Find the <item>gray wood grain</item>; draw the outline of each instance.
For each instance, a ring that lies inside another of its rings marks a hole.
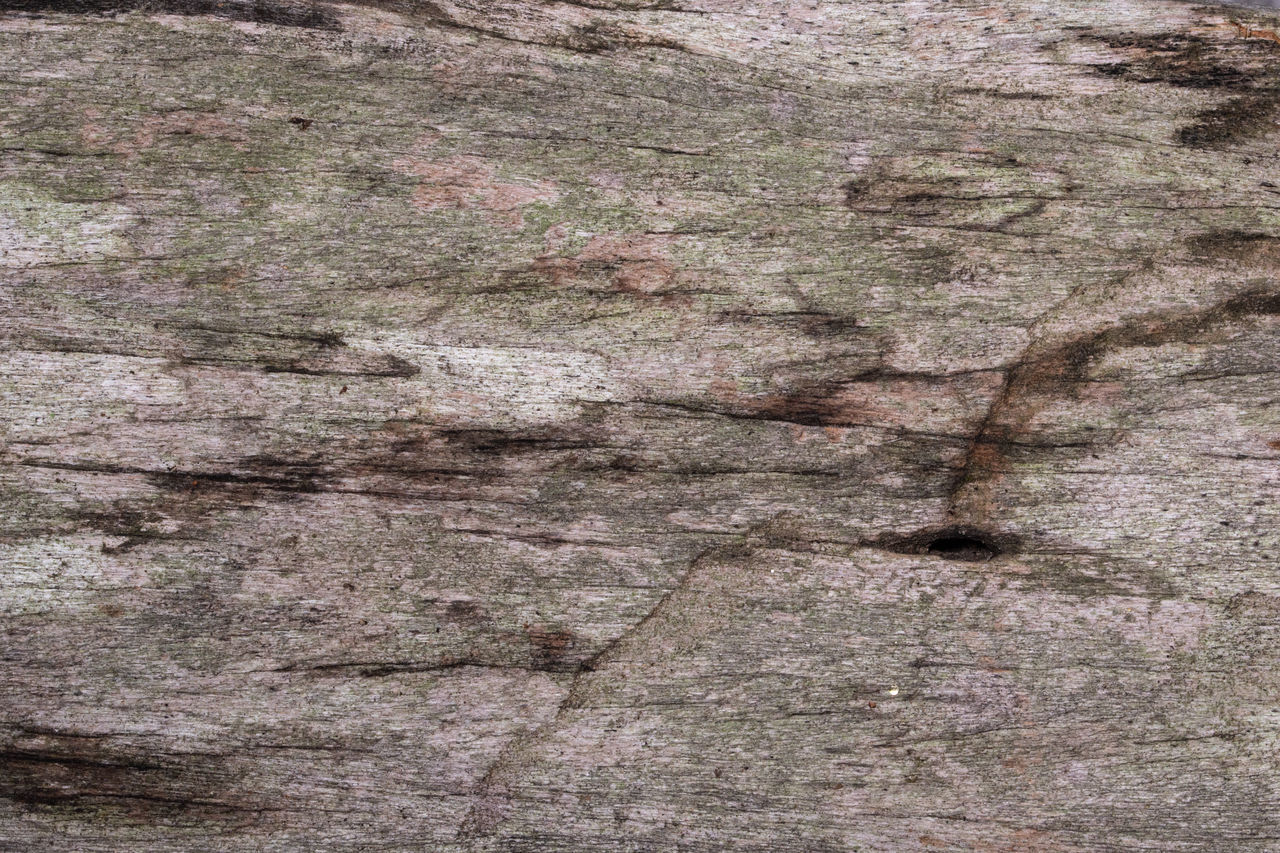
[[[902,851],[1280,851],[1280,570],[1280,174],[1277,170],[1280,26],[1261,13],[1171,2],[967,2],[411,0],[350,5],[188,0],[16,0],[0,16],[0,842],[3,850]]]

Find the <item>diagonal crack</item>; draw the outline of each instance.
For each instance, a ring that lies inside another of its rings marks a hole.
[[[751,526],[734,542],[705,548],[694,555],[674,585],[662,595],[646,615],[591,657],[580,664],[552,718],[542,725],[517,734],[504,747],[477,784],[473,794],[474,802],[456,834],[456,840],[463,841],[491,836],[503,818],[503,807],[509,803],[510,793],[503,780],[512,776],[531,757],[529,753],[558,729],[569,712],[586,707],[584,691],[589,680],[606,664],[612,661],[619,650],[650,626],[662,620],[680,594],[687,590],[702,565],[718,556],[743,555],[751,550],[753,539],[770,526],[782,513],[776,513],[767,519]]]

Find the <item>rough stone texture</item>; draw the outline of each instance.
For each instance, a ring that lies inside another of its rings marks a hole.
[[[1280,156],[1280,26],[1260,13],[1164,2],[688,0],[395,0],[351,6],[272,0],[9,0],[0,23],[0,847],[10,851],[402,850],[477,851],[1259,851],[1280,849]]]

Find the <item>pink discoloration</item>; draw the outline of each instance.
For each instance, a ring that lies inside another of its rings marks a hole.
[[[614,279],[615,284],[619,290],[640,294],[651,295],[665,290],[674,278],[675,272],[671,264],[665,261],[623,261]]]
[[[108,130],[101,125],[90,123],[81,126],[79,134],[82,142],[88,147],[95,149],[104,147],[109,143],[111,138]]]
[[[534,260],[532,267],[534,271],[544,275],[555,288],[571,286],[581,270],[581,264],[576,260],[571,258],[551,257],[539,257]]]
[[[158,137],[167,136],[193,136],[232,142],[238,150],[247,150],[248,135],[233,124],[210,113],[179,112],[170,115],[150,116],[143,120],[139,129],[131,140],[120,142],[112,146],[112,150],[126,155],[155,145]]]
[[[570,285],[583,273],[590,270],[611,270],[610,282],[615,289],[633,294],[651,296],[661,294],[670,289],[677,277],[676,269],[667,256],[667,250],[672,238],[664,235],[600,235],[592,238],[576,256],[562,257],[549,254],[553,245],[558,246],[562,240],[562,235],[549,235],[547,239],[549,253],[534,260],[534,269],[545,274],[556,287]]]
[[[237,150],[246,150],[248,146],[248,134],[235,124],[212,113],[184,111],[161,115],[149,115],[130,125],[135,131],[129,136],[123,128],[112,128],[102,121],[104,113],[99,108],[91,107],[84,110],[85,123],[79,128],[79,136],[86,146],[130,157],[136,156],[140,151],[155,147],[158,141],[166,137],[196,137],[206,140],[219,140],[232,143]]]
[[[623,236],[598,236],[592,239],[578,256],[579,260],[617,266],[612,282],[617,289],[634,293],[652,295],[668,288],[676,276],[674,268],[666,258],[667,248],[672,240],[669,236],[644,234]]]
[[[510,228],[521,228],[524,222],[521,209],[538,202],[553,202],[560,197],[553,183],[538,180],[527,184],[506,183],[498,179],[494,167],[481,158],[469,156],[455,156],[436,160],[414,157],[397,160],[394,165],[398,170],[423,179],[413,196],[413,205],[423,211],[450,210],[481,210],[487,213],[491,222]]]

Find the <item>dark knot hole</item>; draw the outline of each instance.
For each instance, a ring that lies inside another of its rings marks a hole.
[[[969,534],[954,531],[941,534],[927,543],[924,549],[926,553],[946,559],[974,562],[988,561],[1001,553],[993,543]]]

